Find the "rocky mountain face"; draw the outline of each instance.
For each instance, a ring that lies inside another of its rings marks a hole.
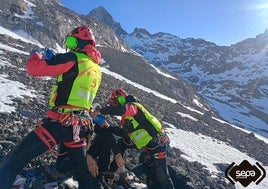
[[[113,17],[108,13],[104,7],[101,6],[97,8],[92,10],[92,11],[86,16],[90,18],[91,17],[96,18],[94,19],[98,20],[107,25],[119,36],[123,35],[127,35],[127,32],[123,30],[120,24],[120,23],[114,21]]]
[[[268,36],[268,30],[252,39],[248,39],[230,46],[219,46],[214,43],[199,39],[188,38],[182,39],[176,36],[166,33],[161,33],[151,34],[144,29],[140,29],[136,28],[131,34],[126,34],[116,27],[115,33],[122,38],[130,47],[159,68],[169,71],[178,75],[191,84],[201,96],[205,98],[212,107],[215,108],[224,119],[231,123],[268,137],[268,115],[267,102],[268,92],[267,88],[268,78],[268,56],[267,52]],[[113,28],[116,22],[112,20],[110,14],[108,23],[105,18],[108,13],[98,8],[89,13],[90,16],[95,18]]]
[[[47,108],[47,101],[53,79],[35,78],[29,77],[24,68],[30,49],[49,47],[58,51],[64,51],[63,43],[66,35],[75,27],[81,25],[89,25],[95,34],[98,48],[102,54],[102,60],[101,67],[124,77],[123,79],[118,76],[112,76],[103,72],[103,80],[95,102],[106,104],[107,97],[111,90],[118,87],[122,87],[135,96],[158,117],[161,121],[171,123],[179,129],[202,134],[224,142],[245,153],[267,166],[268,164],[267,154],[263,153],[268,151],[268,145],[257,138],[253,134],[249,134],[217,120],[221,118],[218,114],[204,99],[200,94],[202,94],[201,86],[208,91],[209,87],[214,88],[211,83],[213,79],[206,81],[201,74],[190,75],[194,69],[201,69],[210,74],[234,68],[233,62],[229,65],[218,56],[224,52],[228,53],[230,57],[238,56],[238,49],[244,49],[244,57],[248,56],[243,44],[237,44],[237,50],[233,47],[219,47],[213,43],[207,42],[202,40],[188,39],[183,40],[171,35],[162,33],[152,35],[144,30],[138,30],[131,35],[139,36],[144,43],[144,47],[134,47],[132,43],[124,43],[128,36],[123,32],[119,33],[125,35],[123,40],[106,24],[96,20],[90,16],[79,15],[62,6],[59,1],[47,1],[29,0],[25,1],[15,0],[2,0],[0,10],[0,27],[8,30],[12,35],[2,32],[0,36],[1,50],[0,65],[1,73],[9,80],[21,82],[36,94],[36,98],[25,97],[13,99],[13,105],[17,110],[11,113],[0,112],[0,159],[29,132],[37,126],[39,118],[43,116]],[[179,149],[172,148],[168,160],[172,173],[179,184],[185,184],[184,188],[212,188],[234,188],[234,186],[225,182],[224,173],[217,178],[211,177],[210,173],[199,162],[190,162],[181,157],[182,153]],[[166,57],[167,61],[162,61],[156,57],[150,61],[146,55],[146,47],[157,54],[168,52],[171,48],[178,52]],[[158,71],[149,61],[159,66],[164,66],[171,71],[171,63],[167,60],[172,57],[174,62],[180,56],[183,64],[174,63],[174,73],[169,73],[169,77]],[[40,164],[51,164],[55,160],[49,154],[45,154],[35,160],[27,167],[34,167]],[[162,39],[162,45],[156,50],[157,45],[151,45],[141,38],[143,36]],[[213,66],[206,62],[204,58],[206,51],[203,49],[210,49],[208,57],[217,57],[224,66],[217,64],[212,60]],[[130,152],[126,154],[126,162],[132,165],[138,162],[136,153]],[[195,117],[198,122],[179,115],[175,112],[183,112]],[[189,82],[180,77],[182,70],[188,70],[189,76]],[[190,80],[194,84],[200,84],[198,91],[189,84]],[[30,40],[28,41],[15,38],[15,34]],[[259,97],[267,95],[263,87],[263,91],[258,93]],[[140,85],[142,87],[134,87],[129,80]],[[154,92],[147,92],[144,87],[154,90]],[[200,59],[193,64],[188,60]],[[222,78],[222,85],[229,86],[224,82],[226,78]],[[221,165],[223,171],[229,165]],[[159,94],[170,98],[160,98]],[[210,65],[211,69],[207,68],[206,64]],[[115,124],[115,119],[110,121]],[[242,62],[239,68],[243,68]],[[266,80],[258,80],[263,82]]]

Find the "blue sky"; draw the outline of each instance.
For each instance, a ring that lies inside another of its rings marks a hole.
[[[265,29],[268,29],[268,0],[169,0],[165,1],[161,0],[137,0],[133,1],[119,0],[61,0],[62,4],[68,8],[77,12],[85,15],[99,6],[103,6],[111,15],[116,22],[119,22],[124,30],[129,33],[133,32],[134,28],[144,28],[152,34],[159,32],[165,32],[184,38],[191,37],[204,39],[208,41],[214,42],[218,45],[230,45],[248,38],[254,38],[256,35],[264,33]]]

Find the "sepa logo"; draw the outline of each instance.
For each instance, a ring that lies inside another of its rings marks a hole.
[[[265,170],[257,161],[256,164],[252,166],[247,160],[245,160],[237,166],[234,162],[226,169],[225,174],[228,180],[233,184],[237,183],[235,182],[239,182],[245,187],[246,187],[253,181],[257,185],[265,178],[266,174]]]

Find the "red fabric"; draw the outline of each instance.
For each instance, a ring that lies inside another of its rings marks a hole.
[[[116,99],[119,97],[117,96],[122,96],[127,97],[128,93],[127,95],[127,92],[120,88],[116,89],[114,89],[109,96],[109,99]]]
[[[42,126],[42,125],[38,127],[35,131],[35,132],[40,139],[44,142],[46,146],[50,149],[56,145],[57,145],[57,143],[53,136]]]
[[[53,65],[49,65],[47,64],[45,59],[42,59],[41,55],[40,54],[36,52],[29,58],[26,64],[26,67],[29,75],[32,76],[57,76],[66,72],[74,65],[74,62],[70,61],[63,64]]]
[[[77,148],[87,146],[87,142],[86,138],[83,138],[81,139],[77,142],[63,142],[64,145],[69,148]]]
[[[80,119],[77,117],[73,116],[69,113],[63,113],[55,112],[51,110],[50,110],[46,112],[47,116],[53,120],[55,120],[62,124],[64,126],[75,126],[79,125]],[[84,126],[86,125],[82,125],[80,126]]]
[[[62,63],[53,65],[49,65],[47,64],[45,59],[43,59],[41,55],[37,52],[35,52],[27,61],[26,66],[28,73],[31,76],[57,76],[66,72],[70,70],[75,63],[76,62],[70,61],[69,61]],[[101,58],[101,54],[96,48],[91,45],[87,45],[82,49],[80,51],[85,53],[90,57],[98,64],[100,63]]]
[[[138,110],[137,106],[136,106],[133,104],[126,104],[126,111],[122,116],[121,124],[124,125],[125,121],[125,117],[128,116],[133,116],[137,114]]]
[[[65,114],[57,112],[50,110],[49,109],[46,113],[47,116],[53,120],[62,120],[66,115],[69,116],[69,114]]]
[[[156,159],[163,159],[167,157],[166,154],[165,150],[164,152],[155,153],[154,156]]]
[[[90,57],[98,64],[100,63],[101,58],[101,54],[96,48],[91,45],[88,45],[86,46],[82,49],[80,51],[85,53]]]

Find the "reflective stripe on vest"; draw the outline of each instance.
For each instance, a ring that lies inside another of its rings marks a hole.
[[[50,107],[54,107],[59,105],[55,104],[55,103],[59,94],[59,82],[63,86],[65,82],[67,87],[69,84],[69,94],[64,94],[67,95],[66,101],[64,104],[60,104],[60,106],[65,105],[69,105],[77,107],[80,107],[84,109],[90,109],[99,87],[101,82],[101,73],[99,65],[92,59],[86,55],[82,53],[77,53],[76,51],[76,55],[78,59],[78,65],[73,65],[78,67],[78,73],[74,76],[69,76],[74,78],[70,81],[65,81],[64,78],[63,74],[59,75],[57,79],[57,85],[52,85],[52,91],[49,102]],[[71,86],[70,84],[71,81]]]

